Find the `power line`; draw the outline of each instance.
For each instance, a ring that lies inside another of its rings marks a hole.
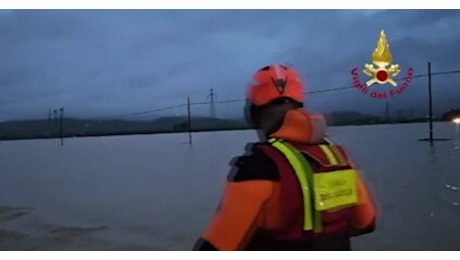
[[[186,104],[180,104],[176,105],[170,106],[154,109],[122,114],[99,117],[95,119],[121,119],[121,118],[138,116],[156,113],[169,110],[185,107],[188,105]],[[230,103],[239,103],[247,101],[245,98],[225,100],[217,101],[213,99],[218,96],[216,96],[215,92],[211,88],[210,94],[207,96],[210,101],[196,102],[191,102],[190,105],[210,105]],[[317,94],[329,92],[341,91],[349,89],[354,89],[354,86],[348,86],[344,87],[334,88],[319,90],[315,90],[304,92],[304,94]],[[453,70],[451,71],[435,72],[431,73],[431,76],[447,75],[460,73],[460,70]],[[426,77],[430,74],[423,74],[413,75],[412,78],[419,78]],[[399,77],[394,80],[404,80],[409,77]],[[215,114],[215,108],[211,107],[211,115]]]
[[[326,92],[337,91],[355,88],[354,86],[350,86],[346,87],[337,88],[321,90],[314,91],[304,92],[304,94],[314,94]],[[439,72],[435,73],[431,73],[431,76],[444,75],[451,74],[455,74],[460,73],[460,70],[452,70],[454,71]],[[419,78],[426,77],[429,75],[427,74],[419,74],[417,75],[413,75],[412,78]],[[404,80],[410,77],[397,77],[399,78],[395,78],[395,80]]]
[[[221,104],[226,103],[236,103],[244,101],[246,101],[246,99],[234,99],[230,100],[225,100],[217,102],[215,102]],[[192,102],[191,105],[209,105],[210,103],[211,102],[204,101],[202,102]]]
[[[136,116],[154,113],[160,112],[177,108],[179,108],[187,106],[187,104],[178,104],[180,105],[171,106],[155,109],[137,112],[122,114],[110,116],[98,117],[98,119],[102,119],[119,118],[132,116]]]

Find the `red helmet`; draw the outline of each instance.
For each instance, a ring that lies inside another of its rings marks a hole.
[[[265,105],[277,99],[285,97],[285,98],[289,98],[302,104],[304,99],[303,89],[303,85],[296,72],[287,66],[274,64],[265,67],[256,72],[253,77],[255,82],[250,85],[248,91],[248,98],[253,105],[258,106]]]

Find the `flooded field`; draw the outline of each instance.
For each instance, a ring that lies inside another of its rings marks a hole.
[[[256,134],[252,131],[231,131],[193,134],[193,146],[187,145],[187,134],[176,134],[65,139],[63,148],[57,140],[10,141],[0,143],[0,250],[189,250],[209,220],[218,202],[231,158],[242,153],[246,142],[255,140]],[[428,125],[422,124],[336,127],[331,129],[332,137],[344,145],[352,157],[364,171],[380,204],[379,224],[376,232],[354,240],[354,249],[359,250],[459,250],[460,190],[460,134],[451,123],[435,123],[435,136],[453,138],[449,141],[436,142],[434,147],[430,147],[429,143],[416,140],[428,137]]]

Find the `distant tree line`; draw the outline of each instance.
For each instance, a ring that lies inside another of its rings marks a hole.
[[[149,121],[122,120],[118,119],[114,120],[106,119],[102,120],[92,119],[85,119],[65,118],[59,123],[55,120],[44,120],[9,121],[0,123],[0,140],[35,139],[54,138],[65,137],[103,136],[116,135],[146,134],[165,133],[191,132],[251,129],[250,125],[243,119],[224,119],[204,117],[195,117],[191,118],[191,128],[189,129],[188,117],[178,116],[164,117]],[[425,122],[427,118],[415,118],[411,119],[399,118],[393,118],[374,116],[351,111],[340,111],[326,114],[326,118],[330,126],[356,125]],[[459,110],[452,110],[447,112],[443,116],[442,120],[452,120],[453,117],[460,116]]]

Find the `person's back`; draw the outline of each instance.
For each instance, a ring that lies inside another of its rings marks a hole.
[[[366,189],[352,163],[340,146],[329,142],[324,139],[326,128],[324,118],[311,115],[302,109],[302,85],[293,71],[283,66],[268,66],[258,72],[255,77],[258,83],[250,89],[250,119],[257,127],[262,129],[268,140],[252,145],[249,155],[239,157],[232,163],[234,168],[228,176],[223,198],[220,206],[209,226],[195,246],[194,250],[350,250],[350,237],[372,231],[375,224],[375,213]]]

